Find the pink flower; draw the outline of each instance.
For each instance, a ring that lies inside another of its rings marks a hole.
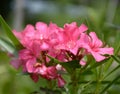
[[[35,82],[38,82],[39,78],[39,75],[34,73],[30,74],[31,79]]]
[[[34,69],[35,69],[34,66],[34,64],[38,61],[36,60],[37,58],[38,57],[33,54],[35,53],[31,53],[33,52],[27,49],[22,49],[24,50],[20,50],[19,53],[19,58],[21,61],[22,62],[21,65],[23,68],[24,69],[29,73],[33,73]]]
[[[58,87],[63,87],[66,83],[64,79],[59,75],[57,79],[58,83]]]
[[[33,26],[31,25],[27,25],[23,31],[22,32],[18,32],[14,30],[13,31],[13,32],[23,45],[23,46],[28,48],[28,46],[29,48],[31,44],[33,39],[34,39],[35,34],[35,30]],[[30,41],[31,41],[31,42],[30,43]]]
[[[37,63],[35,65],[36,70],[35,68],[34,73],[36,75],[32,75],[32,78],[35,82],[37,79],[36,73],[38,75],[39,75],[44,78],[48,80],[57,79],[58,83],[59,88],[60,87],[64,86],[65,82],[61,76],[61,75],[57,73],[57,71],[56,66],[51,66],[47,67],[43,64]]]
[[[48,80],[51,79],[56,79],[58,76],[57,70],[55,66],[46,67],[44,64],[37,63],[36,62],[35,67],[34,73],[41,75],[42,77],[48,79]]]
[[[14,68],[19,69],[19,68],[21,65],[21,61],[18,59],[13,59],[13,61],[12,59],[10,63]]]
[[[64,39],[60,44],[58,47],[60,49],[66,50],[71,52],[75,55],[76,55],[79,48],[78,43],[80,41],[78,41],[80,37],[80,35],[86,31],[88,29],[87,26],[86,26],[83,24],[80,25],[80,27],[78,27],[76,22],[72,22],[71,24],[65,24],[64,26],[63,39]]]
[[[94,32],[89,33],[89,35],[85,32],[89,29],[83,24],[82,24],[78,27],[76,22],[73,22],[69,24],[65,24],[63,28],[58,27],[56,24],[52,23],[51,22],[48,26],[46,23],[40,22],[38,22],[34,25],[36,26],[29,25],[28,24],[22,32],[16,32],[15,30],[13,31],[15,35],[20,41],[21,43],[24,47],[25,48],[21,50],[17,53],[19,54],[18,59],[13,60],[11,63],[17,70],[20,67],[22,67],[23,71],[22,69],[23,72],[28,72],[35,83],[36,82],[39,80],[39,76],[48,80],[57,80],[58,84],[59,87],[63,87],[66,82],[64,80],[59,72],[60,70],[65,71],[65,69],[60,65],[54,62],[48,58],[48,55],[62,62],[68,62],[74,60],[79,60],[80,65],[85,66],[87,61],[86,60],[84,57],[85,55],[90,54],[94,57],[97,62],[98,60],[98,62],[103,60],[108,57],[105,56],[106,54],[111,55],[113,54],[113,48],[111,47],[103,47],[103,43],[102,42],[97,36]],[[53,63],[55,64],[51,65]],[[48,66],[49,64],[50,64],[50,66]]]
[[[85,48],[87,52],[92,54],[96,61],[100,62],[101,61],[105,59],[107,57],[103,56],[106,54],[111,55],[113,55],[113,50],[114,50],[111,46],[110,48],[106,47],[103,47],[103,44],[101,40],[99,39],[98,38],[96,34],[94,33],[96,32],[90,32],[89,36],[86,34],[82,34],[81,36],[81,40],[80,38],[81,43],[80,46],[84,48],[84,50]]]
[[[86,64],[87,63],[83,60],[80,60],[79,64],[80,62],[80,65],[85,66]]]

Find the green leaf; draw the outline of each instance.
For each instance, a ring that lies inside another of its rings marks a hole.
[[[54,58],[49,55],[46,56],[51,59],[51,61],[57,64],[60,64],[62,62],[60,61],[59,60]]]
[[[107,59],[100,62],[93,62],[95,63],[84,71],[85,72],[98,67],[107,62],[110,58]]]
[[[52,62],[52,63],[59,64],[63,66],[67,71],[67,72],[71,74],[72,73],[74,69],[79,68],[81,67],[78,60],[75,60],[67,62],[62,62],[48,55],[47,54],[48,58],[50,58]]]
[[[109,86],[111,86],[115,83],[117,82],[117,81],[120,77],[120,75],[118,76],[111,81],[101,92],[100,94],[104,94],[106,91],[107,90],[111,87]]]
[[[99,82],[97,81],[80,81],[77,83],[82,84],[88,84],[86,83],[93,84],[97,84]],[[111,83],[111,81],[105,80],[106,81],[101,81],[101,84],[107,84]],[[120,85],[120,82],[118,81],[117,81],[113,84],[118,85]]]
[[[116,69],[117,71],[120,67],[120,65],[117,66],[104,77],[104,80],[106,78],[115,72],[116,72]]]
[[[0,37],[0,46],[1,46],[8,52],[12,54],[17,55],[17,51],[15,47],[8,41],[5,39]]]
[[[119,38],[120,40],[119,34],[120,33],[118,33],[115,39],[114,48],[114,55],[117,55],[120,49],[120,45]],[[105,71],[107,71],[109,69],[113,62],[113,58],[111,58],[108,62],[106,66]]]
[[[67,72],[71,74],[76,68],[80,68],[81,67],[78,60],[74,60],[72,61],[60,63],[67,71]]]
[[[30,73],[26,72],[19,72],[21,73],[17,73],[17,75],[30,75]]]
[[[18,51],[19,50],[23,48],[23,46],[22,45],[15,36],[12,32],[12,30],[11,29],[2,17],[0,14],[0,22],[5,31],[5,32],[8,37],[12,42]]]
[[[114,55],[112,55],[112,57],[119,65],[120,63],[120,61],[118,57]]]
[[[60,90],[58,89],[53,90],[45,87],[44,89],[44,87],[40,87],[40,91],[46,92],[44,93],[47,94],[62,94]],[[36,94],[36,93],[32,93],[35,94]],[[39,94],[40,94],[41,93],[39,93]],[[37,94],[38,94],[38,93],[37,93]]]

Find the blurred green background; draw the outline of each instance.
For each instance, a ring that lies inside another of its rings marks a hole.
[[[75,21],[80,25],[81,23],[85,23],[89,28],[90,31],[95,31],[102,40],[111,46],[116,47],[118,43],[118,39],[120,39],[120,0],[1,0],[0,5],[0,14],[1,14],[12,29],[16,29],[17,31],[21,31],[25,26],[27,24],[33,24],[33,25],[38,21],[42,21],[47,23],[51,22],[55,23],[59,26],[63,27],[63,24],[68,23]],[[15,70],[10,64],[10,59],[8,55],[0,45],[0,94],[29,94],[35,90],[39,90],[39,85],[43,86],[47,83],[42,79],[38,83],[34,83],[28,76],[24,76],[20,74],[20,72]],[[119,94],[120,90],[119,91],[120,87],[115,85],[111,88],[109,93],[107,94]],[[0,27],[0,36],[5,37],[3,30]],[[115,74],[119,73],[120,70]]]

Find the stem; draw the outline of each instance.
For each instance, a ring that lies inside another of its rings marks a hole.
[[[101,83],[102,82],[98,81],[95,92],[94,94],[99,94],[99,91]]]
[[[102,74],[102,68],[104,67],[100,66],[99,69],[99,71],[97,79],[97,85],[95,91],[95,93],[93,94],[99,94],[101,84]]]
[[[47,81],[48,85],[48,89],[49,89],[53,90],[55,86],[55,82],[53,80],[49,80]]]
[[[77,71],[75,69],[72,75],[71,73],[71,87],[69,91],[70,91],[70,94],[78,94],[79,84],[79,80],[77,75]]]

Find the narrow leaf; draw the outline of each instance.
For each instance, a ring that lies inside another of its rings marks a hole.
[[[59,64],[63,66],[67,71],[68,73],[72,73],[74,69],[79,68],[81,67],[78,60],[75,60],[67,62],[62,62],[48,55],[47,55],[49,59],[50,57],[51,61],[57,64]]]
[[[119,38],[119,32],[116,37],[114,45],[114,51],[115,49],[114,54],[115,55],[117,55],[120,49],[120,44],[119,40],[120,36]],[[105,71],[107,71],[110,67],[112,65],[113,59],[112,57],[108,62],[106,66]]]
[[[81,81],[77,82],[80,84],[84,84],[88,83],[93,84],[97,84],[99,82],[97,81]],[[111,81],[101,81],[101,84],[107,84],[111,83]],[[113,84],[118,85],[120,85],[120,82],[118,81],[117,81]]]
[[[46,56],[54,62],[54,63],[59,64],[61,63],[59,60],[54,58],[49,55]]]
[[[112,55],[112,57],[119,65],[120,63],[120,61],[116,56]]]
[[[94,64],[90,67],[83,72],[85,72],[98,67],[107,62],[110,58],[109,58],[105,60],[100,62],[94,62]]]
[[[5,31],[6,34],[12,42],[18,51],[19,50],[23,48],[23,46],[22,45],[15,36],[12,32],[12,30],[11,29],[2,17],[0,14],[0,22]]]
[[[105,76],[104,79],[106,78],[115,72],[116,72],[116,69],[117,71],[120,67],[120,65],[119,65],[116,67]]]
[[[0,37],[0,45],[8,52],[12,54],[17,55],[17,51],[13,45],[9,42],[3,38]]]
[[[118,76],[111,81],[111,83],[110,83],[102,90],[100,94],[104,94],[106,91],[107,90],[115,83],[117,82],[117,81],[120,77],[120,75]]]
[[[71,74],[76,68],[80,68],[81,67],[78,60],[74,60],[72,61],[60,63],[67,71],[67,72]]]

